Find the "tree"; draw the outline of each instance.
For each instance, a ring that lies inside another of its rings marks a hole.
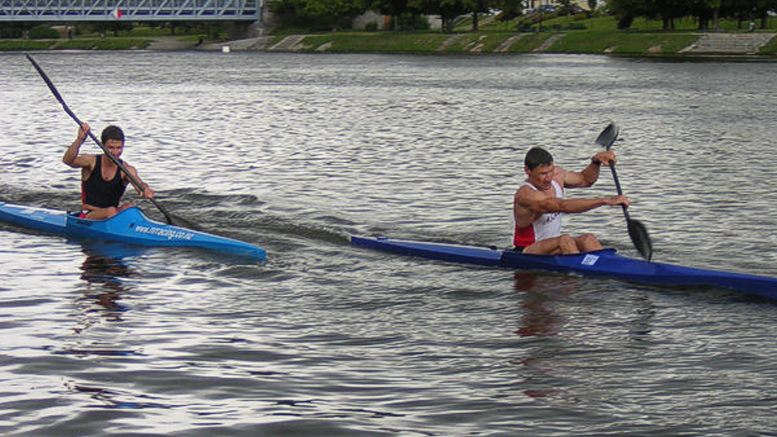
[[[573,7],[572,0],[558,0],[559,7],[558,10],[558,14],[561,16],[571,15],[573,12]]]
[[[391,16],[393,18],[391,22],[393,28],[399,23],[401,28],[401,23],[408,23],[411,30],[415,28],[417,23],[420,23],[420,16],[424,13],[417,1],[410,4],[409,0],[368,0],[368,8],[377,11],[382,14]],[[428,21],[425,26],[428,28]]]
[[[768,27],[768,12],[777,10],[777,0],[608,0],[608,7],[611,13],[618,18],[618,29],[627,29],[635,17],[645,17],[653,19],[662,18],[665,30],[674,29],[674,19],[688,15],[696,17],[699,29],[718,28],[718,18],[727,17],[738,19],[741,27],[744,20],[760,19],[762,28]]]
[[[479,23],[478,14],[488,12],[491,7],[498,3],[498,0],[472,0],[472,15],[473,23],[472,30],[476,32],[479,27]]]
[[[440,15],[442,22],[442,30],[446,33],[452,33],[454,29],[456,19],[460,16],[471,13],[485,12],[497,0],[408,0],[408,5],[416,8],[426,14],[435,15]],[[476,16],[474,26],[478,25]]]
[[[327,26],[328,27],[350,27],[350,21],[355,17],[363,13],[367,10],[367,6],[364,0],[272,0],[269,4],[270,10],[275,13],[283,15],[293,15],[305,19],[317,27]]]
[[[370,9],[374,10],[384,15],[395,16],[410,12],[407,0],[371,0],[368,4]]]
[[[506,27],[509,22],[516,18],[522,14],[523,4],[523,0],[498,0],[494,3],[494,7],[495,7],[501,10],[501,12],[498,17],[498,20],[504,22]]]
[[[628,29],[631,25],[634,19],[643,15],[646,8],[646,4],[647,0],[608,0],[608,7],[610,12],[617,18],[617,29]]]

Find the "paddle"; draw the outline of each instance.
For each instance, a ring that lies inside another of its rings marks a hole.
[[[627,223],[629,235],[638,252],[649,262],[652,257],[652,244],[647,229],[641,222],[631,219],[626,206],[622,205],[623,212]],[[608,151],[618,137],[619,129],[615,123],[610,123],[600,134],[595,143],[602,146]],[[614,163],[610,163],[610,167],[617,191],[619,195],[623,194],[617,174]]]
[[[67,114],[80,126],[83,124],[68,106],[52,82],[43,70],[29,54],[25,54],[28,60],[30,61],[55,97],[60,103]],[[123,164],[113,154],[108,151],[97,137],[89,130],[89,137],[102,149],[106,156],[111,160],[127,175],[131,182],[139,191],[143,191],[141,184],[133,174],[129,172]],[[198,230],[198,227],[192,223],[179,217],[174,216],[166,211],[154,198],[148,199],[154,204],[165,217],[168,223],[177,226]]]

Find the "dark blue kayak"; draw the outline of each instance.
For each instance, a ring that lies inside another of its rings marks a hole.
[[[383,237],[369,238],[352,236],[351,243],[355,246],[395,253],[447,261],[513,269],[542,270],[593,276],[609,277],[629,282],[657,285],[704,285],[724,288],[777,300],[777,278],[723,271],[686,267],[676,265],[646,261],[622,256],[612,249],[608,249],[576,255],[530,255],[511,250],[392,239]]]
[[[67,212],[43,208],[17,205],[0,202],[0,220],[21,226],[54,234],[90,240],[105,240],[147,246],[180,247],[192,247],[231,253],[263,260],[267,255],[262,248],[237,240],[157,222],[146,217],[138,207],[129,208],[108,219],[102,220],[95,220],[80,218]]]

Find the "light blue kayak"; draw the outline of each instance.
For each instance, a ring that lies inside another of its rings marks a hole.
[[[368,238],[353,236],[350,243],[355,246],[400,254],[453,262],[514,269],[551,271],[592,276],[603,276],[635,283],[659,285],[700,285],[724,288],[772,299],[777,300],[777,278],[732,272],[688,267],[624,257],[609,249],[575,255],[530,255],[511,250],[393,239],[384,237]]]
[[[0,220],[36,230],[75,238],[112,241],[145,246],[180,247],[201,248],[257,258],[261,260],[266,259],[266,252],[260,247],[237,240],[157,222],[146,217],[138,207],[128,208],[110,219],[100,220],[92,220],[78,217],[63,211],[0,202]]]

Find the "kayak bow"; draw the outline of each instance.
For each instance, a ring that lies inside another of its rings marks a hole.
[[[383,237],[369,238],[353,236],[350,243],[355,246],[400,254],[439,260],[487,266],[526,270],[542,270],[593,276],[608,277],[628,282],[656,285],[701,285],[725,288],[770,299],[777,300],[777,278],[723,271],[688,267],[640,260],[619,255],[614,249],[607,249],[575,255],[536,255],[526,254],[511,250],[392,239]]]
[[[96,220],[81,218],[63,211],[11,204],[0,202],[0,220],[49,233],[84,239],[115,241],[144,246],[182,247],[199,248],[231,253],[263,260],[267,257],[265,251],[259,247],[237,240],[158,222],[147,218],[138,207],[129,208],[108,219]]]

